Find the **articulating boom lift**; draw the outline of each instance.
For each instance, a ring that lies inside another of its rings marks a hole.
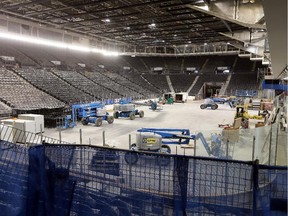
[[[114,119],[112,115],[111,117],[104,107],[104,105],[100,102],[91,102],[93,103],[81,104],[76,104],[72,105],[72,111],[71,115],[67,115],[65,119],[63,128],[72,128],[77,125],[76,124],[77,120],[81,120],[82,124],[85,125],[92,123],[96,125],[98,127],[102,125],[102,120],[106,121],[110,124],[114,123]]]
[[[137,130],[136,139],[136,143],[131,145],[131,150],[136,151],[146,151],[162,153],[168,154],[171,153],[171,148],[170,150],[169,144],[175,144],[179,145],[185,144],[189,144],[190,140],[196,140],[200,139],[206,150],[209,156],[212,155],[218,158],[227,158],[227,156],[221,147],[221,137],[216,134],[211,134],[211,146],[207,142],[202,133],[199,133],[195,135],[191,135],[189,129],[182,129],[160,128],[142,128]],[[129,153],[125,154],[125,159],[127,163],[134,164],[138,161],[138,155]],[[162,162],[158,162],[162,165],[168,165],[168,163],[166,159],[167,164],[162,160]]]

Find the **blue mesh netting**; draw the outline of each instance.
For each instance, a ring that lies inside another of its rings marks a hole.
[[[17,145],[2,141],[0,141],[0,215],[6,216],[19,215],[25,215],[26,209],[27,196],[28,170],[28,149]]]
[[[36,216],[56,216],[60,215],[81,216],[104,215],[102,216],[135,215],[175,215],[179,216],[192,215],[286,215],[287,190],[287,167],[260,166],[251,162],[230,161],[217,159],[133,152],[98,147],[67,145],[41,145],[30,148],[0,141],[0,215],[7,216],[19,215]]]

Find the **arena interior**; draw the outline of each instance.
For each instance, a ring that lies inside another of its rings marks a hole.
[[[287,75],[288,55],[287,0],[119,0],[115,1],[107,0],[2,0],[0,4],[0,216],[28,215],[113,216],[180,215],[287,215]]]

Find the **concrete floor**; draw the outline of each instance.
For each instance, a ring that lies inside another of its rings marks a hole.
[[[212,110],[209,108],[202,110],[200,108],[200,104],[204,101],[198,101],[188,100],[187,103],[174,103],[172,106],[167,104],[163,106],[163,110],[152,111],[146,106],[142,106],[138,107],[139,110],[143,110],[145,114],[144,118],[135,117],[135,120],[131,120],[123,118],[115,119],[114,123],[109,125],[107,122],[103,122],[102,127],[96,127],[92,125],[83,126],[80,122],[74,128],[61,131],[62,140],[73,143],[80,143],[80,129],[82,129],[82,143],[98,146],[103,146],[103,131],[105,131],[105,143],[111,147],[123,149],[128,149],[129,143],[129,134],[131,134],[131,139],[132,143],[135,143],[137,129],[144,127],[171,128],[181,128],[190,129],[192,135],[199,132],[203,133],[209,144],[211,140],[211,134],[214,133],[221,134],[223,129],[218,127],[218,124],[232,124],[234,120],[235,110],[230,108],[227,104],[219,104],[219,108],[216,110]],[[247,138],[251,135],[251,131],[243,130],[239,134],[243,136],[243,141],[235,145],[231,144],[229,148],[234,159],[252,161],[252,149],[253,137]],[[183,148],[183,146],[177,145],[170,145],[173,154],[188,155],[194,155],[196,149],[196,156],[208,156],[208,154],[200,141],[197,141],[196,148]],[[59,131],[56,129],[52,129],[46,128],[44,135],[53,138],[59,139]],[[287,164],[287,151],[283,155],[283,147],[280,147],[281,151],[282,157],[279,163],[283,164]],[[249,120],[250,127],[253,128],[257,120]],[[281,139],[280,146],[285,146],[285,139]],[[249,110],[249,114],[257,114],[258,111]],[[193,141],[191,141],[191,145],[193,146]]]

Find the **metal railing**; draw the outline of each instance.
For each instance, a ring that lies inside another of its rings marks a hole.
[[[7,125],[3,124],[0,124],[0,140],[9,142],[13,143],[22,144],[29,146],[37,145],[46,143],[53,144],[69,144],[69,143],[64,141],[48,137],[43,135],[43,133],[34,133],[27,131],[21,130],[12,126]]]

